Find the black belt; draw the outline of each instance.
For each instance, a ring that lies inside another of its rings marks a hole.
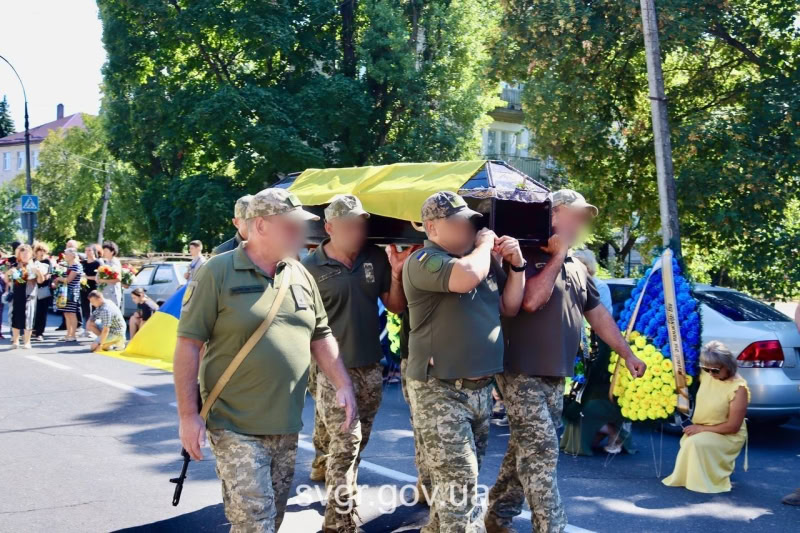
[[[486,377],[488,378],[474,379],[441,379],[440,381],[454,386],[458,389],[478,390],[490,385],[494,381],[494,377]]]

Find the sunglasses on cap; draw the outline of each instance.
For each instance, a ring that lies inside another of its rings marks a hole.
[[[708,373],[715,375],[719,374],[721,372],[721,368],[712,368],[708,367],[700,366],[700,369]]]

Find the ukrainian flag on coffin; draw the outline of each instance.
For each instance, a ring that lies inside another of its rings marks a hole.
[[[105,355],[172,372],[173,368],[173,357],[176,345],[178,323],[181,311],[183,296],[189,284],[186,284],[174,294],[145,323],[136,335],[129,343],[123,352],[101,352]]]

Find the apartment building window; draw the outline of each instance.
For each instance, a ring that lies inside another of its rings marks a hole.
[[[496,153],[497,140],[496,139],[496,131],[489,129],[487,137],[487,144],[485,152],[488,155],[492,155]]]
[[[11,153],[6,151],[3,155],[3,170],[7,171],[12,169],[11,168]]]
[[[32,168],[38,168],[39,164],[39,152],[38,150],[33,152],[32,157]]]
[[[22,151],[18,151],[17,154],[17,168],[18,170],[23,168],[24,166],[24,154]]]

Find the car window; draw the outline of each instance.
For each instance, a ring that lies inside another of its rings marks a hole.
[[[185,278],[185,274],[188,269],[189,263],[176,263],[174,264],[176,271],[177,269],[178,277],[179,279],[183,279]]]
[[[176,280],[175,276],[174,271],[171,265],[160,265],[157,270],[153,283],[154,284],[174,283]]]
[[[156,269],[152,266],[144,266],[137,274],[134,280],[133,285],[145,286],[150,284],[150,282],[153,272]]]
[[[633,289],[633,285],[628,285],[608,283],[611,292],[612,304],[612,314],[615,320],[619,319],[620,314],[624,308],[625,303],[629,298]]]
[[[772,307],[742,293],[730,291],[694,291],[696,299],[729,319],[737,322],[760,321],[791,322],[790,318]]]

